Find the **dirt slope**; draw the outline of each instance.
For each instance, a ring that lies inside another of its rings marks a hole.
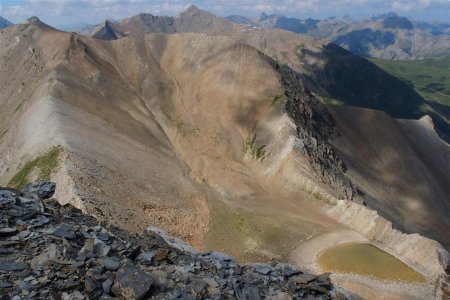
[[[394,120],[384,113],[379,111],[347,107],[333,109],[341,137],[333,143],[349,169],[348,174],[363,192],[367,204],[378,211],[381,215],[390,220],[400,229],[407,232],[417,232],[437,240],[449,249],[450,221],[449,217],[450,209],[450,179],[446,171],[450,166],[450,146],[440,139],[434,129],[430,117],[424,117],[420,120]]]

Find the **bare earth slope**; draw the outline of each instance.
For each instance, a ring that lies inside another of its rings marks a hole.
[[[407,120],[394,120],[384,113],[379,111],[357,108],[343,107],[334,109],[334,113],[341,136],[334,144],[349,169],[349,175],[357,186],[363,191],[367,204],[378,211],[381,215],[390,220],[400,229],[407,232],[416,232],[440,241],[448,249],[450,245],[448,237],[450,233],[450,203],[449,199],[450,191],[450,179],[446,171],[450,166],[450,146],[439,138],[434,130],[430,117],[424,117],[419,121]]]

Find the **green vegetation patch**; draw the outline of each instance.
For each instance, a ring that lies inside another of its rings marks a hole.
[[[280,105],[284,105],[284,104],[286,100],[286,96],[284,95],[278,94],[280,95],[277,95],[273,96],[271,105],[273,106]]]
[[[295,222],[289,218],[278,216],[263,215],[245,210],[241,209],[237,210],[231,208],[226,204],[220,200],[215,199],[210,202],[211,219],[209,230],[205,238],[204,244],[205,250],[213,250],[227,253],[242,262],[261,262],[286,261],[289,259],[291,252],[310,237],[321,233],[324,229],[317,225],[304,221],[295,220]]]
[[[443,105],[450,106],[450,56],[444,56],[446,57],[411,61],[398,61],[374,59],[369,59],[379,67],[391,74],[406,82],[414,88],[420,95],[429,100]]]
[[[327,105],[337,106],[341,106],[345,103],[344,102],[337,99],[336,99],[329,97],[324,96],[320,97],[322,103],[326,104]]]
[[[271,153],[267,153],[266,149],[264,148],[268,145],[257,145],[256,140],[257,136],[256,133],[252,133],[246,140],[244,152],[249,154],[256,160],[260,160],[261,162]]]
[[[41,179],[50,180],[52,175],[55,171],[58,166],[59,158],[63,147],[59,145],[53,147],[47,152],[39,156],[35,159],[28,162],[23,166],[20,169],[9,182],[8,186],[20,189],[26,184],[30,181],[30,175],[34,172],[36,172],[38,178]]]
[[[408,61],[398,61],[375,59],[369,59],[376,65],[388,73],[400,79],[410,87],[418,94],[427,101],[417,107],[420,115],[429,114],[432,118],[441,137],[448,142],[450,142],[450,54],[443,57],[420,60]],[[415,118],[420,116],[408,116]]]

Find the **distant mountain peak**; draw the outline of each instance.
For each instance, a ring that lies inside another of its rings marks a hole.
[[[93,35],[94,38],[102,39],[107,40],[111,40],[119,38],[117,36],[117,35],[111,25],[114,22],[110,21],[112,20],[106,19],[101,27],[100,25]]]
[[[269,17],[265,12],[262,12],[260,16],[258,21],[261,22],[265,20]]]
[[[192,4],[183,12],[186,13],[192,13],[201,12],[203,11],[196,6]]]
[[[11,25],[13,25],[13,23],[7,20],[0,16],[0,29],[3,28],[7,27]]]
[[[405,17],[395,16],[391,16],[383,19],[383,26],[387,28],[394,29],[412,29],[414,26],[409,19]]]
[[[31,23],[41,22],[41,21],[37,16],[33,16],[29,18],[26,20],[27,25],[28,24],[33,24]]]
[[[372,21],[374,21],[387,18],[398,17],[398,15],[394,12],[390,12],[386,13],[376,14],[371,17]]]

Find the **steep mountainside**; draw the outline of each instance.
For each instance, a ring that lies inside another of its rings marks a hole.
[[[450,241],[445,237],[450,235],[450,220],[448,216],[450,205],[448,198],[450,191],[450,176],[441,167],[449,168],[450,164],[450,146],[439,138],[434,130],[433,123],[429,117],[424,117],[419,120],[394,120],[384,113],[379,111],[348,107],[340,107],[334,109],[333,115],[336,119],[339,131],[342,135],[333,143],[336,147],[337,151],[348,167],[351,179],[361,190],[365,194],[364,198],[368,206],[374,208],[383,216],[390,220],[403,231],[410,232],[419,232],[438,240],[449,249]]]
[[[317,38],[326,39],[341,46],[357,55],[388,59],[419,59],[444,55],[450,53],[450,39],[449,24],[441,23],[413,22],[406,18],[392,13],[388,13],[357,22],[347,18],[332,18],[324,20],[288,18],[281,15],[270,15],[262,14],[258,20],[252,21],[246,18],[237,16],[229,16],[228,20],[241,24],[246,24],[263,28],[277,28],[311,36]]]
[[[387,69],[383,69],[363,58],[358,57],[333,44],[327,44],[317,51],[305,46],[299,49],[301,59],[312,62],[305,67],[310,72],[308,76],[312,82],[321,82],[321,87],[317,88],[313,86],[312,89],[320,95],[325,96],[325,101],[332,104],[347,105],[376,109],[384,111],[396,118],[409,119],[418,119],[426,114],[431,116],[441,138],[450,142],[450,113],[447,104],[437,103],[419,91],[415,90],[413,85],[406,81],[395,77],[396,74]],[[440,80],[445,80],[444,72]],[[319,89],[324,87],[325,93]]]
[[[279,29],[261,29],[250,27],[234,27],[226,20],[192,6],[177,18],[159,17],[142,14],[126,19],[119,23],[105,22],[105,26],[101,27],[94,36],[111,39],[117,39],[130,34],[139,34],[147,32],[201,32],[214,35],[228,35],[253,46],[276,60],[281,64],[285,64],[301,74],[306,81],[309,89],[323,98],[325,102],[333,104],[343,104],[383,110],[396,118],[418,119],[427,113],[431,116],[441,137],[446,140],[450,141],[450,116],[446,108],[429,102],[416,92],[407,84],[367,61],[339,47]],[[386,21],[388,27],[409,27],[406,20],[400,18],[399,25],[391,19],[396,15],[389,14],[374,18],[372,22],[382,23]],[[270,16],[263,14],[259,20],[272,20]],[[140,21],[145,15],[150,20],[143,25]],[[213,26],[202,26],[205,24],[216,24]],[[343,19],[348,24],[352,20]],[[175,21],[183,19],[183,22]]]

